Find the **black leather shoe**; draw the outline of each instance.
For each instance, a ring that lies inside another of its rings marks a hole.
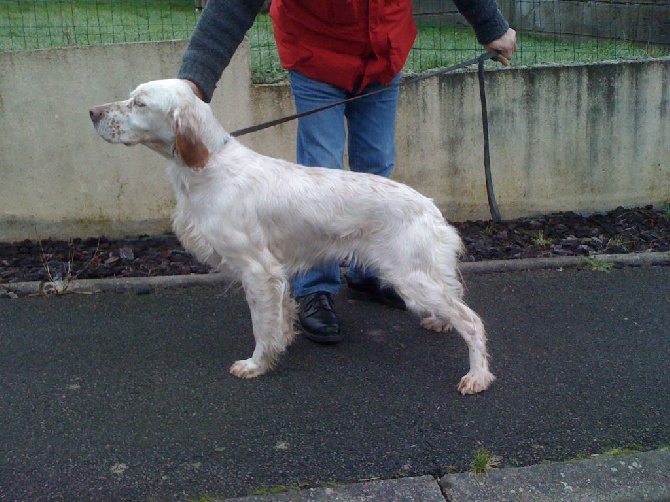
[[[340,332],[339,319],[334,311],[332,298],[329,293],[321,292],[317,292],[312,294],[301,297],[297,299],[299,304],[299,312],[298,316],[301,328],[305,337],[313,341],[320,343],[333,343],[340,342],[343,338]]]
[[[378,302],[384,304],[393,308],[405,310],[406,306],[404,301],[392,287],[382,287],[378,278],[374,277],[368,277],[361,279],[353,279],[345,276],[348,287],[347,294],[348,298],[357,300],[372,301]]]

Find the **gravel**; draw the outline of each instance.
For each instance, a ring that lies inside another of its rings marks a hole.
[[[585,215],[567,212],[495,223],[490,221],[469,221],[454,224],[460,232],[466,247],[463,261],[475,261],[566,256],[589,256],[599,254],[619,254],[670,251],[670,206],[660,208],[650,206],[635,208],[619,208],[610,212]],[[211,273],[211,269],[198,262],[185,251],[175,236],[170,234],[158,236],[142,236],[122,239],[101,237],[65,240],[24,241],[11,243],[0,243],[0,284],[29,281],[50,281],[71,278],[89,279],[119,277],[144,277]]]

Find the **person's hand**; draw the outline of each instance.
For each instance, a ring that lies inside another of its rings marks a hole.
[[[516,31],[510,27],[506,33],[496,40],[488,44],[485,44],[484,47],[487,52],[497,52],[501,54],[494,59],[505,66],[509,66],[509,61],[517,50],[516,35]]]
[[[203,99],[203,94],[195,83],[191,81],[186,79],[181,79],[190,86],[196,96],[201,99]]]

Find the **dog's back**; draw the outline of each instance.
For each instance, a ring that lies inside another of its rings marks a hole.
[[[212,161],[207,170],[196,172],[186,171],[188,181],[184,182],[184,170],[177,165],[169,168],[178,200],[177,219],[190,221],[226,221],[226,226],[213,227],[210,231],[222,233],[219,240],[230,240],[228,233],[239,233],[258,237],[252,245],[264,247],[281,258],[283,264],[292,275],[317,263],[337,259],[353,260],[378,269],[380,259],[388,259],[394,263],[411,261],[439,243],[452,268],[461,249],[461,241],[456,231],[448,225],[432,201],[406,185],[378,176],[333,169],[309,168],[258,154],[231,138],[220,152],[212,155]]]

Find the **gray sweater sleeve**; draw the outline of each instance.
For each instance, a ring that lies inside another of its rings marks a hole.
[[[506,33],[509,28],[509,25],[501,13],[495,0],[453,0],[459,11],[473,28],[476,34],[478,41],[483,45],[490,43],[496,40]]]
[[[252,25],[265,0],[209,0],[195,29],[183,58],[178,77],[193,81],[203,93],[204,100],[209,102],[223,72],[246,33]],[[492,42],[504,34],[509,27],[499,10],[495,0],[453,0],[459,11],[472,26],[480,43],[485,44]]]
[[[181,67],[178,74],[178,78],[188,79],[194,82],[202,92],[205,101],[209,102],[220,78],[246,33],[252,25],[265,0],[209,0],[194,31],[183,57]]]

